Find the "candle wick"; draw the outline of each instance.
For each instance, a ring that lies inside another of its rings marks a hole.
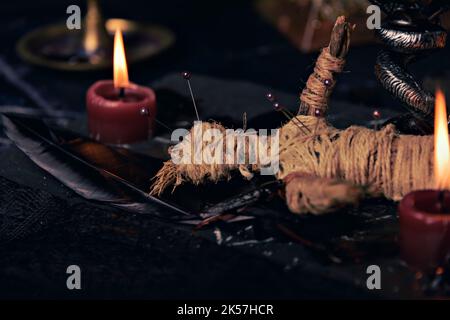
[[[125,89],[124,87],[120,87],[119,90],[119,98],[121,98],[121,99],[125,97]]]

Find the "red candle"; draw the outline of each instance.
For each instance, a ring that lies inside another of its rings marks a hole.
[[[400,242],[402,257],[412,266],[421,269],[431,269],[436,267],[445,261],[446,257],[450,255],[450,192],[446,191],[442,192],[435,190],[421,190],[410,193],[403,198],[399,206],[400,230]]]
[[[436,95],[435,116],[435,141],[434,172],[436,184],[436,190],[423,190],[411,192],[402,199],[399,206],[400,230],[400,245],[403,258],[412,266],[424,270],[435,268],[450,258],[450,192],[446,190],[450,189],[450,155],[445,98],[442,92],[438,91]]]
[[[146,140],[150,137],[154,127],[154,121],[156,113],[156,98],[153,90],[149,88],[140,86],[129,82],[122,35],[118,29],[115,34],[114,45],[114,81],[110,80],[104,80],[96,82],[89,88],[86,98],[89,131],[92,138],[105,143],[120,144],[127,144],[136,142]]]

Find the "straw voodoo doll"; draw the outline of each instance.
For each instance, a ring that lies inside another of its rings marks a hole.
[[[298,115],[279,129],[279,171],[274,175],[284,183],[286,202],[291,212],[299,214],[308,213],[319,214],[330,212],[347,205],[354,204],[363,196],[384,196],[389,199],[399,200],[412,190],[433,187],[433,136],[400,135],[392,123],[378,130],[372,130],[364,127],[352,126],[344,130],[339,130],[331,126],[325,119],[329,97],[335,84],[335,76],[343,70],[353,27],[343,17],[339,17],[333,29],[329,46],[323,49],[300,97],[301,102]],[[161,194],[169,185],[174,188],[184,182],[198,184],[208,181],[216,182],[221,179],[229,179],[231,171],[238,170],[246,179],[251,179],[254,173],[264,168],[268,164],[260,160],[255,164],[246,163],[242,164],[175,164],[171,160],[166,162],[155,178],[151,194]],[[224,127],[217,123],[203,122],[203,128],[214,128],[224,132]],[[180,144],[190,144],[192,139],[184,139]],[[225,141],[218,141],[219,145],[225,145]]]

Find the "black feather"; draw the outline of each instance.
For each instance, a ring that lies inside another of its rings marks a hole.
[[[151,172],[141,165],[150,162],[148,157],[138,165],[139,155],[127,154],[128,150],[114,149],[86,138],[82,138],[69,132],[56,129],[51,129],[42,121],[38,119],[16,114],[7,113],[2,115],[5,134],[36,164],[79,195],[87,199],[103,204],[110,205],[138,213],[157,215],[166,218],[187,218],[191,214],[171,204],[149,195],[143,191],[146,183],[150,183]],[[162,214],[160,210],[156,210],[158,205],[171,210]],[[129,183],[132,178],[133,183]]]

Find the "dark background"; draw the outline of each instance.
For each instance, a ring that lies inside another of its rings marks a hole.
[[[246,80],[294,94],[299,93],[312,69],[316,54],[302,54],[271,26],[262,19],[255,10],[253,1],[238,0],[220,1],[186,1],[178,0],[156,1],[142,1],[132,0],[122,1],[111,0],[102,2],[104,16],[127,18],[148,23],[162,24],[175,32],[177,39],[175,47],[159,57],[129,67],[131,80],[138,83],[147,84],[171,72],[189,70],[195,73],[227,79],[235,79]],[[93,72],[85,74],[51,71],[22,64],[15,54],[15,44],[19,37],[32,29],[51,23],[64,22],[67,16],[65,12],[68,5],[77,3],[84,9],[84,1],[3,1],[0,5],[0,31],[1,43],[0,54],[19,70],[24,77],[39,86],[42,93],[53,102],[56,107],[84,110],[84,93],[91,83],[98,79],[111,77],[111,72]],[[338,99],[344,98],[358,104],[362,104],[372,108],[378,108],[382,105],[397,106],[378,86],[373,75],[373,67],[378,47],[374,46],[353,48],[350,52],[345,75],[341,80],[334,97]],[[435,54],[432,59],[422,60],[411,68],[420,80],[425,74],[440,74],[449,68],[448,49]],[[0,102],[11,104],[12,102],[7,88],[1,88]],[[66,88],[70,88],[71,94],[66,94]]]

